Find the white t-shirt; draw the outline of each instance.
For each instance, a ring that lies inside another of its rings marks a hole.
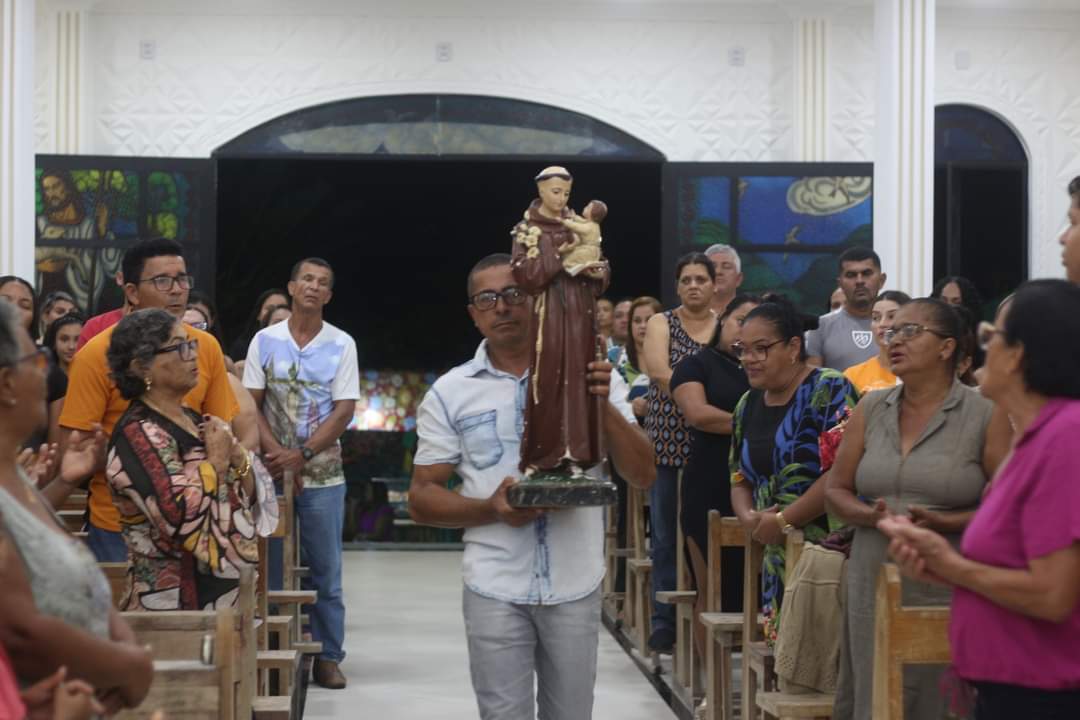
[[[346,333],[326,321],[316,336],[303,348],[298,347],[289,330],[287,321],[282,321],[259,331],[251,341],[245,365],[243,383],[247,389],[265,390],[263,412],[276,440],[285,448],[299,448],[331,414],[335,401],[359,399],[359,377],[355,341]],[[306,463],[301,474],[305,486],[323,487],[341,484],[344,480],[339,442],[335,442]]]

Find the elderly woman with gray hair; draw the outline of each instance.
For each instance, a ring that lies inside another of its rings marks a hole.
[[[39,682],[65,668],[66,677],[93,685],[105,711],[110,714],[123,707],[137,707],[149,689],[153,673],[150,655],[135,643],[134,634],[111,605],[110,586],[85,545],[71,536],[15,460],[24,441],[44,421],[47,359],[43,351],[36,347],[13,306],[0,301],[0,588],[0,644],[11,660],[15,674],[22,685]],[[67,483],[91,472],[105,439],[88,435],[69,445],[59,479]]]
[[[112,432],[105,473],[113,493],[130,559],[127,591],[121,605],[124,610],[202,610],[235,604],[239,568],[257,564],[257,535],[269,535],[276,524],[276,504],[272,481],[255,457],[235,439],[228,423],[214,416],[200,416],[181,402],[198,381],[197,339],[190,337],[184,325],[162,309],[138,311],[122,319],[113,333],[107,354],[111,376],[122,396],[132,402]]]

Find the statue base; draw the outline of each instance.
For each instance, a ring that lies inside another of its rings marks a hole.
[[[587,475],[562,473],[550,471],[537,471],[507,489],[507,498],[510,505],[517,508],[562,508],[604,506],[617,504],[617,490],[615,485],[609,481],[598,480]]]

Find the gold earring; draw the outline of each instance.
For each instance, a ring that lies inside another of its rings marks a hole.
[[[151,390],[152,384],[152,380],[149,375],[144,379],[145,385],[145,392],[149,392]]]

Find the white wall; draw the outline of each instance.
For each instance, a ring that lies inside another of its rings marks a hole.
[[[207,157],[213,149],[256,125],[290,111],[333,100],[409,92],[461,92],[511,97],[556,105],[604,120],[655,146],[673,161],[784,161],[794,159],[792,14],[766,2],[690,4],[664,0],[536,5],[515,0],[309,0],[303,4],[284,0],[157,0],[105,0],[87,9],[81,154]],[[1080,18],[1080,12],[1055,11],[1062,3],[1042,2],[1038,12],[972,8],[976,0],[939,0],[936,77],[937,102],[969,102],[996,112],[1018,131],[1030,154],[1032,275],[1061,276],[1056,236],[1067,206],[1064,185],[1080,171]],[[874,39],[871,8],[854,0],[837,2],[821,11],[830,17],[828,160],[872,160],[874,141]],[[54,14],[49,0],[38,0],[35,136],[39,152],[53,152],[56,99]],[[436,63],[435,43],[453,42],[453,61]],[[746,49],[745,67],[728,65],[728,51],[735,46]],[[156,59],[139,59],[139,42],[155,42]],[[970,54],[971,68],[959,71],[955,62],[959,50]]]
[[[679,160],[783,160],[791,149],[790,23],[776,8],[672,12],[658,6],[548,5],[543,15],[526,3],[355,3],[345,8],[329,3],[293,3],[278,14],[228,15],[163,1],[156,14],[130,12],[125,3],[98,4],[88,18],[88,73],[89,153],[201,157],[252,126],[293,110],[338,99],[411,92],[461,92],[513,97],[566,107],[614,124]],[[747,65],[738,68],[727,65],[727,48],[738,45],[746,49]],[[453,62],[436,63],[435,44],[441,41],[453,42]],[[156,42],[156,60],[139,59],[139,40]],[[49,92],[38,93],[38,117],[48,118]],[[40,129],[41,151],[48,150],[48,130]],[[325,11],[295,13],[313,6]]]

